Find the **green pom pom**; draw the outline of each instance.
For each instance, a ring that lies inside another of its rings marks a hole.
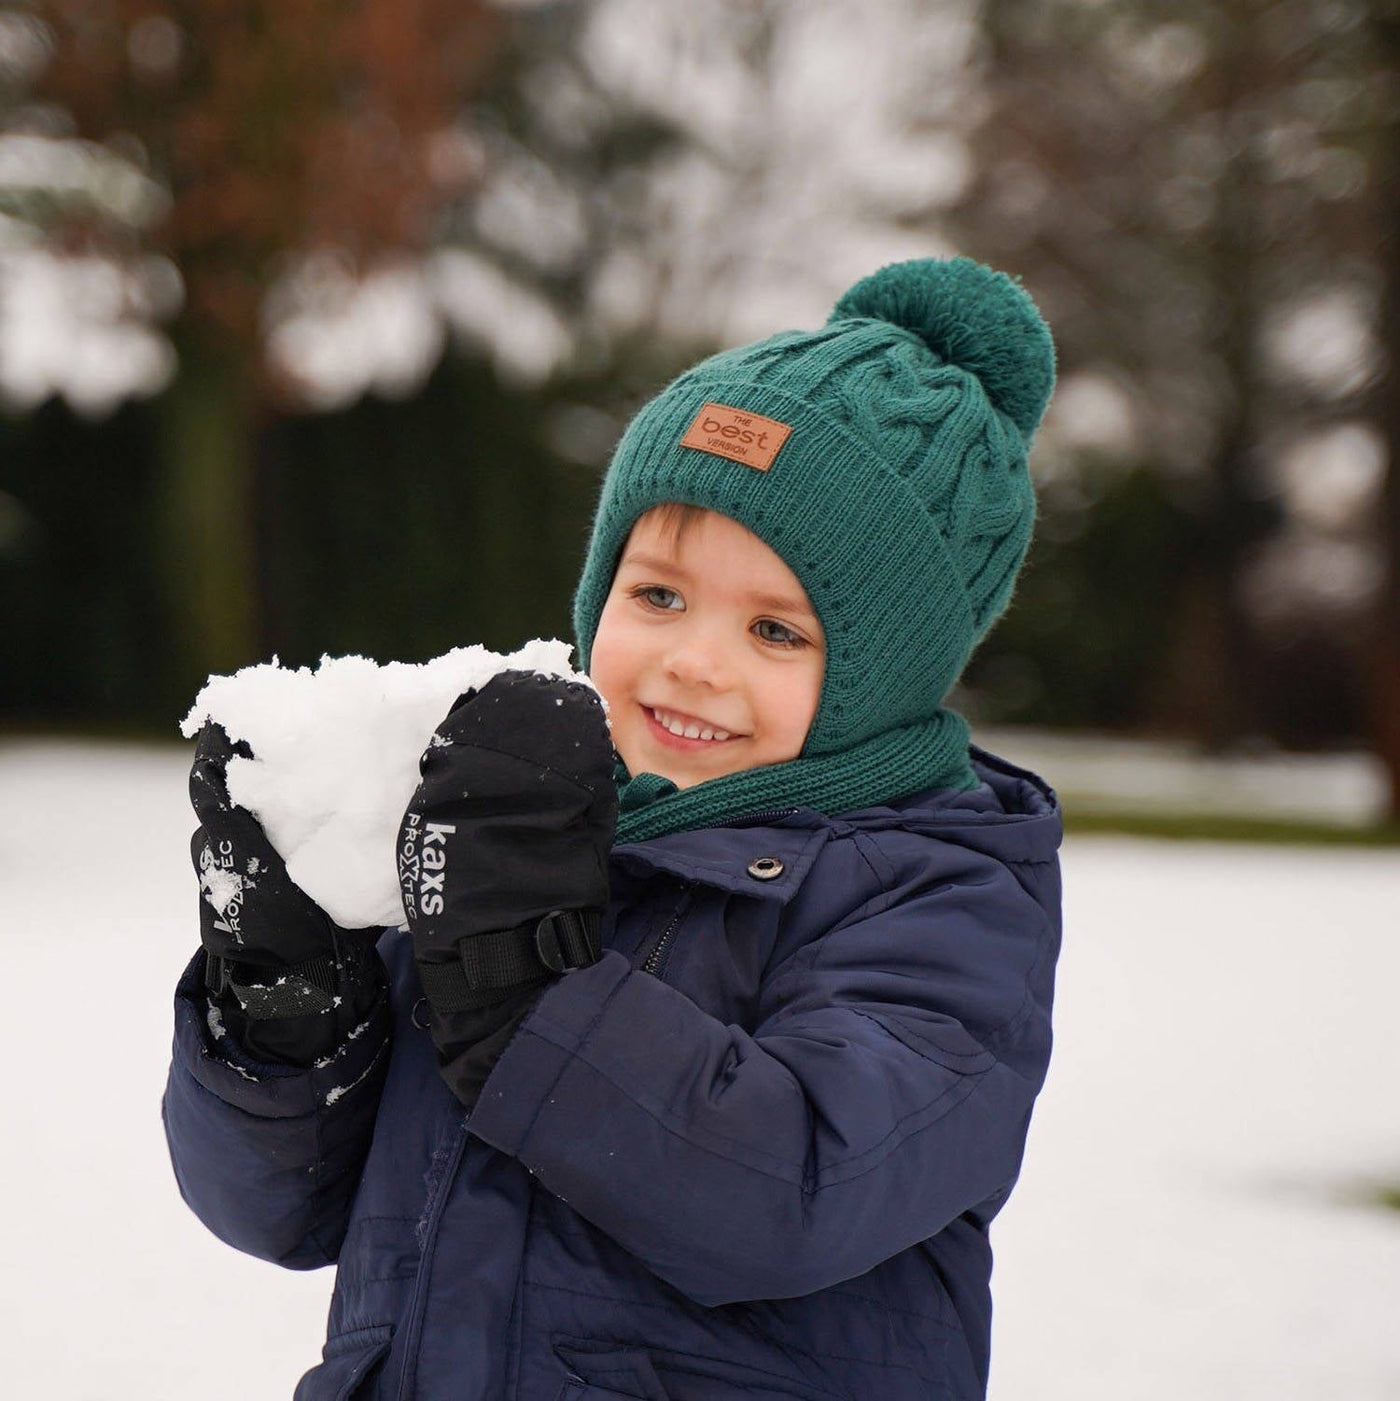
[[[967,258],[921,259],[891,264],[855,284],[838,301],[828,321],[859,316],[887,321],[917,334],[940,359],[975,376],[994,405],[1009,416],[1027,442],[1036,429],[1048,403],[1055,381],[1055,353],[1050,331],[1031,298],[1014,279]]]

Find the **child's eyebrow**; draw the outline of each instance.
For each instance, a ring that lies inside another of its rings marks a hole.
[[[762,610],[807,617],[815,621],[816,615],[810,604],[803,599],[779,595],[763,594],[750,595],[752,603]]]
[[[652,570],[688,577],[688,572],[673,559],[628,551],[619,562],[619,568],[625,565],[633,565]]]

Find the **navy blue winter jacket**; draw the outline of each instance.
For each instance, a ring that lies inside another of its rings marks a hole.
[[[390,972],[390,997],[334,1056],[309,1071],[251,1063],[224,1034],[202,991],[200,954],[177,991],[175,1051],[162,1112],[181,1193],[210,1230],[236,1248],[295,1269],[339,1263],[323,1361],[301,1380],[298,1401],[364,1398],[482,1401],[719,1401],[903,1401],[984,1396],[990,1320],[988,1225],[1017,1179],[1031,1107],[1047,1070],[1053,973],[1060,939],[1059,812],[1052,793],[1036,778],[976,751],[981,788],[933,793],[833,819],[808,810],[616,847],[602,961],[559,979],[541,998],[501,1057],[469,1119],[436,1073],[433,1043],[412,1017],[420,992],[407,933],[387,930],[378,945]]]

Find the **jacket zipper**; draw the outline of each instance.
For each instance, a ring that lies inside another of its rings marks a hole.
[[[426,1303],[426,1285],[432,1258],[436,1251],[438,1229],[445,1204],[466,1146],[468,1134],[465,1119],[459,1127],[451,1156],[436,1186],[434,1198],[428,1206],[423,1245],[410,1308],[404,1342],[405,1346],[396,1395],[401,1401],[408,1395],[409,1366],[415,1366]]]
[[[747,824],[768,821],[788,816],[798,811],[797,807],[788,807],[780,809],[773,809],[751,814],[746,814],[737,818],[727,818],[701,825],[691,830],[701,830],[733,825],[739,823]]]
[[[429,1209],[423,1249],[410,1310],[404,1357],[397,1392],[400,1398],[405,1397],[410,1363],[416,1353],[426,1300],[425,1293],[430,1257],[436,1248],[438,1228],[448,1193],[465,1149],[467,1134],[465,1122],[459,1130],[451,1158],[437,1186],[436,1197]],[[641,966],[642,971],[659,978],[663,975],[678,926],[691,900],[693,881],[683,885],[682,895],[668,923],[647,954]],[[790,815],[796,808],[771,810],[745,817],[744,821],[761,821]],[[706,825],[716,827],[727,824],[718,822]]]
[[[669,923],[652,946],[641,965],[641,970],[653,976],[662,977],[668,962],[670,951],[679,922],[689,903],[693,882],[687,882],[684,887],[684,893]],[[747,814],[740,820],[747,823],[756,823],[788,816],[797,811],[795,807],[773,809],[753,814]],[[732,824],[736,819],[731,818],[703,825],[709,829]]]
[[[692,884],[687,882],[683,888],[682,895],[668,924],[653,944],[641,966],[642,971],[656,977],[661,977],[668,959],[670,947],[682,916],[690,903]]]

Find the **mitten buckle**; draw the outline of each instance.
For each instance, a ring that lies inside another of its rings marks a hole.
[[[600,952],[600,916],[597,910],[553,910],[532,924],[528,921],[514,928],[467,936],[458,941],[456,961],[418,961],[419,979],[432,1007],[441,1015],[479,1008],[499,1001],[525,987],[538,984],[549,973],[567,973],[597,962]]]
[[[596,962],[599,954],[598,930],[599,920],[595,911],[556,910],[548,913],[538,921],[534,934],[535,950],[541,962],[557,974],[572,971]]]
[[[229,986],[231,979],[230,964],[228,960],[207,950],[205,950],[205,987],[208,994],[216,999],[222,996]]]

